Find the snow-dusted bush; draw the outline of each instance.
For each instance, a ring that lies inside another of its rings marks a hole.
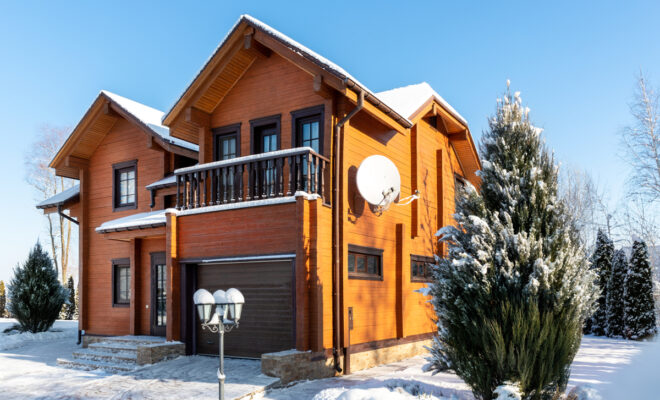
[[[628,263],[624,250],[617,250],[614,254],[612,265],[612,271],[608,280],[607,289],[607,335],[611,337],[622,337],[624,329],[624,283],[628,268]]]
[[[546,398],[564,390],[568,379],[570,364],[579,348],[584,318],[591,313],[597,292],[594,284],[596,276],[590,269],[570,214],[557,195],[557,169],[552,156],[545,148],[538,129],[531,124],[527,108],[523,107],[518,93],[507,93],[498,106],[481,143],[482,166],[480,192],[470,185],[464,190],[459,189],[457,196],[456,225],[442,228],[436,235],[449,244],[449,253],[435,269],[431,292],[438,321],[438,334],[432,354],[431,367],[437,370],[450,367],[468,384],[478,399],[490,399],[495,389],[506,381],[518,382],[524,399]]]
[[[628,338],[638,339],[657,333],[654,299],[653,294],[652,270],[649,260],[648,250],[644,241],[635,241],[633,244],[629,267],[624,283],[625,315],[625,324],[624,333]]]
[[[34,333],[47,331],[53,324],[59,315],[62,305],[66,301],[67,291],[59,282],[56,271],[48,254],[42,248],[38,242],[30,252],[27,261],[21,266],[17,266],[14,272],[14,276],[9,285],[9,296],[10,300],[9,311],[18,321],[21,330]]]
[[[508,382],[504,384],[497,387],[493,393],[493,398],[499,400],[522,400],[522,393],[520,392],[520,388],[518,384]]]

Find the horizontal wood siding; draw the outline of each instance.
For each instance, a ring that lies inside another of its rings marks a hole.
[[[164,152],[154,149],[147,149],[146,135],[133,125],[120,118],[102,141],[90,159],[88,187],[89,199],[89,221],[87,230],[89,261],[82,267],[86,270],[84,286],[87,316],[87,333],[120,335],[129,333],[129,307],[112,307],[112,274],[111,259],[130,257],[130,243],[105,239],[102,235],[95,232],[95,228],[107,221],[136,213],[149,211],[150,195],[144,186],[163,177]],[[113,212],[112,183],[113,164],[131,160],[137,160],[137,209],[117,212]],[[143,302],[148,291],[143,289],[138,308],[141,316],[145,305]],[[148,268],[150,264],[142,256],[142,268]],[[144,321],[140,320],[140,329],[144,329]],[[149,283],[142,279],[143,284]]]

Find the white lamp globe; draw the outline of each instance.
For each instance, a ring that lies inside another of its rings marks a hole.
[[[216,305],[216,313],[221,316],[223,321],[227,319],[228,309],[228,304],[229,302],[227,298],[226,292],[222,290],[217,290],[213,293],[213,297]]]
[[[212,309],[215,302],[213,296],[210,292],[204,289],[198,289],[193,296],[194,303],[196,304],[199,317],[202,322],[206,323],[211,319]]]
[[[245,300],[243,295],[238,289],[232,288],[227,290],[226,295],[227,299],[229,303],[229,317],[237,323],[241,317],[242,309]]]

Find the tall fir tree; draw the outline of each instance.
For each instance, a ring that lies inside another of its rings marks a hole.
[[[6,293],[4,281],[0,280],[0,317],[5,317],[6,313]]]
[[[624,283],[628,269],[628,263],[624,250],[617,250],[614,254],[612,265],[612,269],[607,286],[606,304],[607,314],[607,335],[611,337],[623,337],[624,327]]]
[[[628,338],[635,339],[639,339],[657,333],[654,298],[653,292],[652,269],[649,260],[648,250],[644,241],[634,241],[627,275],[624,284],[624,302],[625,324],[624,333]]]
[[[590,319],[590,332],[598,336],[607,335],[607,287],[612,268],[612,262],[614,254],[614,246],[612,241],[603,230],[599,229],[597,236],[596,245],[593,253],[590,259],[591,267],[595,272],[597,276],[597,285],[600,291],[596,304],[596,308]]]
[[[43,249],[38,242],[31,251],[25,263],[21,266],[16,266],[9,288],[9,296],[10,300],[9,311],[17,320],[22,331],[28,331],[33,333],[47,331],[58,317],[63,304],[66,300],[67,292],[59,282],[57,274],[50,257]]]
[[[449,244],[449,253],[435,269],[431,292],[438,323],[438,332],[432,352],[430,368],[437,370],[451,368],[468,384],[478,399],[491,399],[495,388],[506,382],[517,383],[527,399],[544,399],[564,390],[569,376],[569,367],[580,344],[583,320],[591,312],[596,295],[595,276],[590,269],[570,215],[557,195],[557,169],[552,156],[546,149],[540,137],[540,130],[531,124],[527,108],[523,107],[518,93],[508,92],[498,104],[496,115],[490,121],[481,143],[482,166],[480,192],[470,185],[457,193],[456,226],[443,227],[436,235]]]

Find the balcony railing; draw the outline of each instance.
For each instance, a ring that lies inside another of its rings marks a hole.
[[[329,160],[308,147],[296,148],[240,157],[228,160],[218,161],[175,170],[177,188],[176,205],[177,209],[188,209],[272,198],[291,196],[300,191],[310,194],[317,194],[327,203],[326,197],[329,169]]]

